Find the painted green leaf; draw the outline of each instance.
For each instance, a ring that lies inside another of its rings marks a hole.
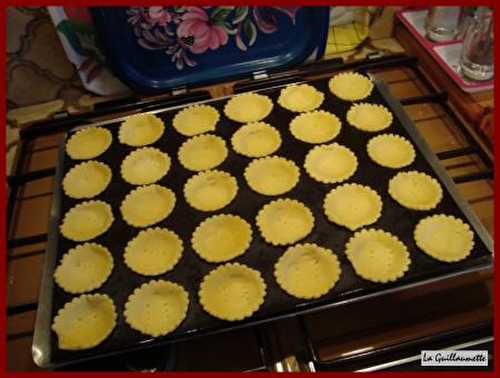
[[[239,23],[248,15],[248,11],[249,7],[245,6],[247,7],[236,7],[235,10],[234,19],[233,17],[232,23],[235,24]]]
[[[256,40],[257,35],[257,31],[255,26],[253,22],[248,19],[244,21],[243,28],[248,40],[248,46],[253,46]]]
[[[210,17],[213,22],[216,23],[223,23],[232,11],[234,7],[217,7],[217,9],[211,13]]]

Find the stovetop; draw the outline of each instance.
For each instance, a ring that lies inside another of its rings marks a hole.
[[[433,345],[443,347],[487,343],[492,333],[492,272],[470,274],[428,285],[418,290],[409,290],[330,310],[242,330],[225,333],[176,344],[68,367],[64,370],[116,370],[151,371],[174,370],[290,371],[416,369],[420,361],[415,359],[421,349],[432,349]],[[165,99],[150,100],[144,99],[130,103],[120,103],[114,108],[101,107],[93,114],[24,129],[15,168],[9,182],[8,221],[9,225],[8,256],[8,370],[36,370],[31,358],[31,341],[46,240],[58,144],[65,130],[75,125],[133,111],[142,111],[165,105]],[[447,101],[446,93],[436,90],[426,77],[415,58],[400,56],[341,66],[337,63],[322,63],[308,70],[310,77],[330,76],[338,69],[358,69],[386,81],[394,95],[399,98],[405,109],[458,186],[460,192],[470,204],[490,233],[493,229],[493,163],[491,153],[481,148]],[[274,79],[248,81],[233,87],[236,92],[295,80],[293,75]],[[179,103],[209,98],[208,92],[196,92],[176,97],[173,101]]]

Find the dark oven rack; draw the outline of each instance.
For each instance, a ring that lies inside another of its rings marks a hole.
[[[446,92],[436,91],[420,70],[416,59],[403,56],[377,59],[369,61],[347,64],[343,64],[336,61],[326,61],[305,66],[297,72],[286,73],[277,73],[270,78],[258,80],[249,80],[236,85],[235,92],[240,92],[278,85],[301,80],[309,75],[325,74],[347,69],[355,69],[362,72],[368,73],[373,70],[383,69],[389,67],[406,67],[411,69],[428,88],[430,93],[425,95],[402,99],[400,103],[404,105],[424,103],[436,103],[440,105],[458,126],[468,140],[470,147],[462,148],[439,153],[438,158],[442,160],[464,155],[475,154],[479,157],[487,168],[481,172],[454,178],[455,183],[461,183],[484,179],[492,179],[493,175],[492,167],[493,163],[489,156],[477,144],[465,126],[448,105]],[[91,122],[95,117],[104,116],[126,111],[141,112],[202,100],[209,98],[207,92],[197,91],[191,93],[185,94],[165,100],[131,99],[127,99],[109,104],[105,107],[101,107],[90,113],[57,121],[49,121],[33,125],[22,130],[17,159],[12,175],[8,177],[9,191],[8,214],[8,248],[28,245],[42,242],[47,240],[47,234],[36,235],[22,238],[13,238],[13,217],[16,197],[23,185],[31,181],[54,175],[55,169],[46,169],[23,174],[23,162],[26,158],[27,152],[27,145],[38,137],[65,131],[75,126]],[[34,302],[8,307],[8,315],[18,314],[35,309],[38,304]],[[256,333],[262,326],[255,326]]]

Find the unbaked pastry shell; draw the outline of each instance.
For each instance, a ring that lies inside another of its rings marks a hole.
[[[87,241],[93,239],[107,231],[113,222],[114,218],[111,207],[110,205],[102,201],[92,201],[81,202],[72,208],[65,214],[60,229],[62,235],[68,239],[75,241]]]
[[[383,283],[395,281],[403,276],[408,269],[411,261],[409,253],[405,245],[396,237],[389,233],[379,229],[364,229],[355,233],[348,241],[346,245],[346,255],[358,275],[367,280]]]
[[[417,245],[420,249],[428,255],[438,260],[445,262],[456,262],[464,259],[471,254],[474,244],[474,235],[470,227],[460,219],[453,216],[443,214],[439,214],[424,218],[416,226],[414,232],[414,238]]]
[[[128,117],[121,125],[119,131],[119,141],[123,144],[135,147],[144,146],[152,144],[159,140],[162,135],[163,135],[165,128],[163,121],[155,115],[151,114],[136,114]]]
[[[206,219],[198,225],[193,234],[191,242],[194,250],[200,257],[209,262],[226,262],[244,254],[249,247],[252,239],[252,229],[249,223],[239,216],[227,214],[219,214]]]
[[[124,260],[127,266],[136,273],[146,276],[153,276],[166,273],[172,270],[181,258],[183,251],[183,242],[176,233],[168,229],[156,227],[140,231],[138,235],[129,241],[125,249]]]
[[[74,133],[66,143],[66,152],[73,160],[83,160],[95,158],[103,153],[108,149],[112,142],[112,135],[109,130],[101,127],[86,127]]]
[[[156,337],[163,336],[174,331],[182,322],[186,317],[189,305],[189,298],[188,294],[184,288],[178,284],[170,281],[160,280],[145,283],[134,291],[129,297],[125,305],[124,316],[127,323],[134,329],[144,334]]]
[[[220,319],[230,321],[235,321],[250,317],[259,309],[264,302],[266,291],[266,285],[260,273],[259,272],[244,265],[236,263],[227,263],[216,268],[211,271],[204,277],[200,287],[199,293],[200,303],[204,309],[211,315]]]
[[[260,194],[271,196],[280,195],[290,191],[297,185],[300,175],[300,171],[296,164],[292,161],[278,156],[272,156],[253,160],[249,163],[244,172],[244,176],[251,189]]]
[[[175,207],[176,198],[173,191],[157,184],[138,187],[127,194],[120,207],[121,213],[124,221],[128,224],[134,227],[147,227],[157,223],[168,217]]]
[[[301,114],[295,117],[290,124],[290,131],[295,138],[305,143],[316,144],[325,143],[331,141],[340,133],[341,127],[341,122],[339,118],[333,114],[325,111],[320,110]]]
[[[370,158],[376,163],[384,167],[396,169],[410,165],[415,160],[415,151],[412,144],[407,139],[395,134],[383,134],[372,138],[367,145],[367,152]]]
[[[355,172],[358,166],[358,161],[356,155],[348,148],[336,143],[331,144],[316,146],[309,151],[305,158],[304,167],[309,176],[318,181],[327,184],[336,183],[344,181],[351,177]]]
[[[214,168],[220,165],[227,158],[228,152],[225,141],[220,137],[209,134],[204,134],[195,136],[189,139],[182,144],[178,151],[178,161],[187,169],[193,171],[201,171]]]
[[[64,254],[59,264],[54,273],[54,281],[65,291],[72,294],[79,294],[91,291],[102,286],[111,274],[114,265],[112,256],[108,249],[103,246],[96,243],[84,243],[76,246]]]
[[[80,350],[92,348],[103,342],[112,332],[116,324],[116,309],[114,303],[107,295],[99,294],[84,294],[65,304],[57,313],[54,319],[51,327],[58,337],[58,345],[60,349],[67,350]]]
[[[176,131],[185,136],[192,136],[216,130],[215,129],[220,117],[219,112],[214,107],[207,105],[194,105],[183,109],[176,114],[173,120],[173,126]]]
[[[407,208],[415,210],[430,210],[436,207],[442,199],[443,194],[441,186],[437,180],[430,176],[422,172],[414,171],[410,171],[406,172],[401,172],[397,174],[389,181],[388,192],[393,199],[401,205]]]
[[[83,162],[71,168],[64,177],[62,184],[64,193],[69,197],[77,199],[85,199],[95,197],[104,191],[111,182],[112,174],[111,170],[108,165],[97,161],[86,161],[88,162]]]
[[[373,89],[373,82],[367,77],[358,73],[350,72],[345,72],[334,75],[329,81],[329,88],[332,93],[338,97],[346,101],[355,101],[364,99],[370,95]]]
[[[125,181],[133,185],[145,185],[155,183],[167,174],[171,165],[171,160],[167,153],[165,153],[156,148],[148,147],[143,147],[135,150],[126,156],[121,165],[121,175]]]
[[[231,140],[234,151],[242,155],[253,158],[266,156],[272,154],[278,150],[282,142],[279,131],[275,128],[264,122],[256,122],[241,126],[233,135]]]
[[[278,101],[279,105],[288,110],[295,112],[306,112],[316,110],[323,102],[324,98],[324,94],[312,86],[307,84],[292,84],[282,89]]]
[[[264,95],[255,93],[246,93],[234,96],[226,103],[224,110],[225,115],[231,120],[242,123],[247,123],[260,121],[267,117],[271,112],[273,108],[273,104],[270,98]]]
[[[341,270],[339,260],[332,250],[310,243],[296,245],[288,248],[275,265],[274,274],[277,282],[284,291],[295,297],[303,299],[311,299],[318,298],[326,294],[333,288],[340,278]]]
[[[293,244],[304,238],[311,233],[314,226],[314,217],[311,211],[302,203],[296,200],[280,198],[265,205],[258,213],[256,219],[256,223],[262,236],[266,242],[276,246],[281,245]]]
[[[382,202],[381,198],[376,191],[367,186],[360,185],[355,183],[347,183],[333,189],[325,196],[324,205],[324,212],[329,220],[339,225],[344,226],[352,231],[356,229],[373,223],[377,221],[381,215],[382,207]]]
[[[228,205],[236,196],[238,189],[238,185],[236,179],[226,172],[215,170],[207,170],[199,173],[191,177],[184,186],[184,195],[189,205],[198,210],[203,211],[213,211],[218,210]]]

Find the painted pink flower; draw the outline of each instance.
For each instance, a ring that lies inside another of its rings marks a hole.
[[[203,53],[209,48],[214,51],[228,42],[228,37],[226,32],[223,27],[217,25],[212,22],[205,10],[200,7],[188,7],[186,12],[182,17],[182,21],[177,29],[177,33],[178,37],[184,40],[192,53],[199,54]]]
[[[150,19],[153,24],[157,24],[161,26],[164,26],[172,21],[172,16],[164,7],[158,6],[151,6],[153,7],[149,7],[148,14]]]

